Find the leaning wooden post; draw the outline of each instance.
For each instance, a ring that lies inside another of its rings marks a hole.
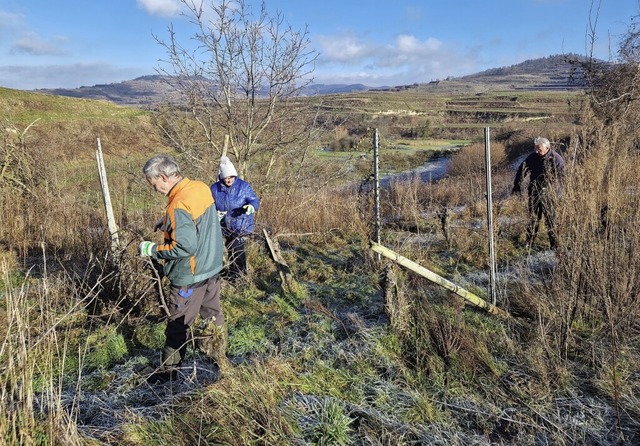
[[[102,190],[103,198],[111,241],[111,245],[112,253],[115,254],[119,247],[118,229],[113,212],[107,180],[106,170],[103,157],[101,146],[100,138],[97,138],[97,143],[96,156],[98,165],[99,177]]]
[[[372,250],[379,253],[403,266],[420,275],[438,284],[460,296],[471,303],[486,310],[490,313],[506,318],[511,317],[508,313],[468,291],[433,272],[381,245],[372,241],[371,246]]]
[[[281,286],[284,291],[294,296],[297,292],[299,287],[294,277],[291,272],[290,268],[282,256],[278,243],[270,238],[267,230],[263,227],[263,232],[265,237],[266,243],[272,258],[274,260],[282,281]]]

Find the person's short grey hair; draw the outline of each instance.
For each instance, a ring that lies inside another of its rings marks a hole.
[[[143,167],[143,172],[146,178],[157,178],[162,174],[168,177],[177,176],[181,176],[181,172],[177,163],[173,157],[166,155],[156,155],[148,160]]]
[[[534,144],[535,146],[540,145],[550,148],[550,142],[547,138],[541,137],[536,137],[534,140]]]

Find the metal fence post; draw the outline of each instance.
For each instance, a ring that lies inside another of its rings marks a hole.
[[[486,186],[487,208],[488,227],[490,264],[490,293],[492,300],[492,304],[496,305],[497,300],[496,296],[495,271],[495,263],[493,218],[492,201],[491,174],[490,134],[490,127],[485,127],[485,148],[486,170]]]
[[[378,129],[376,128],[373,133],[373,141],[374,163],[374,201],[375,223],[375,231],[374,238],[376,243],[380,244],[381,217],[380,216],[380,190],[379,167],[379,146]]]

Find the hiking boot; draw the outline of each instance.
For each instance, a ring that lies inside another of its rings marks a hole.
[[[178,370],[174,368],[168,369],[162,368],[152,373],[146,380],[148,384],[155,385],[164,384],[170,381],[176,381],[178,374]]]
[[[162,350],[161,359],[161,364],[155,371],[151,371],[149,367],[145,368],[145,372],[150,374],[146,379],[147,383],[154,385],[157,384],[164,384],[170,381],[175,381],[178,376],[178,369],[181,365],[182,361],[182,353],[180,349],[175,349],[166,345]]]
[[[184,352],[184,348],[178,349],[168,346],[164,346],[161,357],[161,367],[165,367],[169,368],[174,367],[178,367],[182,362]]]

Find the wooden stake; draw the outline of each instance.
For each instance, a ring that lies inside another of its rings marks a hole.
[[[507,312],[495,306],[472,293],[455,284],[433,272],[381,245],[372,241],[371,249],[379,253],[403,266],[420,275],[438,284],[460,296],[475,305],[486,310],[490,313],[505,318],[511,317]]]
[[[291,273],[290,268],[280,253],[280,249],[278,243],[271,240],[266,229],[262,229],[272,258],[276,264],[282,281],[282,287],[284,291],[294,295],[299,286]]]
[[[111,246],[112,252],[115,256],[120,245],[119,243],[118,230],[113,211],[107,180],[106,170],[103,157],[100,138],[97,138],[96,156],[98,165],[99,177],[102,190],[103,198],[111,241]]]

